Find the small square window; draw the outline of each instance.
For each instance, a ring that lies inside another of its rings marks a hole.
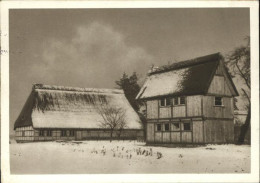
[[[166,106],[170,106],[171,104],[171,99],[170,98],[166,98]]]
[[[160,106],[165,106],[165,99],[164,98],[160,100]]]
[[[74,136],[74,130],[70,130],[70,136]]]
[[[185,97],[183,96],[181,97],[180,98],[180,104],[183,105],[185,104]]]
[[[44,136],[44,131],[42,130],[39,131],[39,136]]]
[[[174,99],[174,105],[178,105],[179,104],[178,99],[178,97],[174,97],[173,101]]]
[[[51,136],[51,130],[47,130],[47,136]]]
[[[215,106],[222,106],[222,97],[215,97]]]
[[[180,129],[180,124],[178,123],[173,123],[172,128],[173,131],[179,131]]]
[[[161,131],[161,124],[157,124],[157,131]]]
[[[170,130],[170,126],[169,123],[166,123],[164,127],[165,127],[165,131],[169,131]]]
[[[184,125],[184,131],[190,131],[191,129],[190,123],[186,123],[182,124]]]
[[[171,104],[171,99],[169,98],[164,98],[160,100],[160,106],[165,107],[166,106],[170,106]]]
[[[61,136],[64,136],[62,137],[67,136],[66,133],[66,131],[64,130],[61,131]]]

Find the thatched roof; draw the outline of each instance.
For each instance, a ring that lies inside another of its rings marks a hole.
[[[172,64],[172,65],[163,66],[149,73],[147,78],[139,93],[135,99],[145,99],[156,98],[161,96],[165,96],[192,95],[206,94],[214,75],[217,68],[222,57],[219,53],[209,55],[205,56],[196,58],[191,60],[184,61]],[[233,86],[236,92],[234,85]],[[232,83],[233,83],[230,77]]]
[[[125,112],[127,127],[131,129],[140,129],[141,127],[138,116],[126,99],[122,90],[110,89],[79,88],[72,87],[52,86],[39,84],[35,84],[30,95],[19,116],[15,123],[14,128],[31,125],[35,128],[97,128],[101,128],[100,124],[103,119],[99,113],[99,106],[105,106],[120,108],[124,110]]]

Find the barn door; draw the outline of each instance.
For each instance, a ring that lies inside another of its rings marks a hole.
[[[81,140],[82,138],[82,132],[80,131],[76,131],[76,140]]]

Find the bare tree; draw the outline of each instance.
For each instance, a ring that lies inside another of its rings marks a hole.
[[[235,49],[234,50],[227,58],[226,62],[228,66],[229,70],[229,71],[233,77],[237,76],[243,80],[245,85],[244,88],[242,85],[241,89],[243,98],[248,101],[248,104],[245,106],[248,112],[245,123],[241,126],[241,129],[238,141],[238,144],[243,144],[244,142],[245,136],[249,128],[251,119],[251,99],[250,95],[251,87],[251,80],[250,59],[250,36],[245,39],[247,40],[247,44],[239,47]]]
[[[112,107],[107,104],[103,104],[97,107],[99,113],[103,119],[104,120],[100,122],[100,126],[103,128],[111,129],[110,130],[110,139],[112,140],[114,131],[118,131],[119,132],[118,135],[120,137],[122,130],[127,127],[126,122],[126,117],[125,110],[121,109],[123,108]]]

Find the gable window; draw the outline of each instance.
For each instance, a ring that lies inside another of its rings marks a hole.
[[[183,96],[181,97],[180,98],[180,105],[185,105],[185,97]]]
[[[215,97],[215,106],[222,106],[222,97]]]
[[[62,130],[61,132],[61,136],[64,136],[62,137],[67,136],[66,134],[66,130]]]
[[[51,130],[47,130],[47,136],[51,136]]]
[[[171,104],[171,99],[169,98],[164,98],[160,100],[160,106],[165,107],[166,106],[170,106]]]
[[[157,128],[156,129],[158,130],[156,131],[161,131],[161,124],[157,124],[157,127],[156,125]]]
[[[39,136],[44,136],[44,131],[42,130],[39,131]]]
[[[165,131],[169,131],[170,130],[170,126],[169,123],[167,123],[163,126],[165,127]]]
[[[178,105],[179,103],[178,97],[174,97],[173,99],[174,103],[174,105]]]
[[[190,131],[191,130],[191,126],[189,121],[188,123],[183,123],[183,124],[184,129],[182,130],[186,131]]]
[[[180,129],[180,123],[173,123],[172,128],[173,131],[179,131]]]
[[[74,130],[70,130],[70,136],[74,136]]]

